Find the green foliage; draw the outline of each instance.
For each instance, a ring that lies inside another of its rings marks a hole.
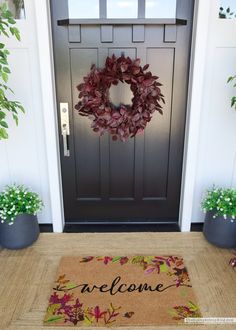
[[[236,81],[235,83],[236,75],[233,76],[230,76],[227,81],[227,83],[233,83],[233,87],[236,87]],[[234,107],[235,111],[236,109],[236,96],[233,96],[231,99],[231,107]]]
[[[2,222],[6,222],[10,225],[14,223],[16,216],[20,214],[30,214],[35,215],[41,210],[43,206],[43,201],[39,198],[38,194],[30,191],[22,185],[14,185],[10,186],[7,186],[4,191],[0,192],[0,218]]]
[[[230,7],[225,8],[221,7],[220,6],[219,13],[219,18],[224,19],[228,19],[235,18],[236,16],[234,12],[232,11],[231,11]]]
[[[5,84],[8,82],[9,75],[11,72],[9,68],[8,60],[9,52],[4,43],[0,43],[0,139],[8,139],[8,134],[7,130],[8,128],[7,117],[7,113],[11,114],[14,121],[18,126],[18,112],[20,111],[25,112],[23,107],[20,102],[16,101],[10,101],[6,95],[7,91],[13,93],[12,89]],[[3,3],[0,7],[0,36],[3,35],[6,37],[10,38],[11,36],[15,37],[20,42],[20,33],[18,29],[14,26],[16,22],[13,17],[13,15],[8,9],[6,3]]]
[[[207,191],[205,196],[202,202],[202,208],[205,212],[209,211],[213,211],[214,213],[213,217],[215,218],[219,216],[223,216],[226,220],[226,218],[230,218],[235,219],[236,215],[236,189],[229,189],[217,188],[213,186],[213,188],[208,190]]]

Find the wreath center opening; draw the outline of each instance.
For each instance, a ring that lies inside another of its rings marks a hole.
[[[109,97],[110,101],[115,107],[119,107],[122,104],[131,106],[132,104],[133,93],[132,92],[129,85],[126,83],[119,82],[118,85],[112,85],[109,91]]]

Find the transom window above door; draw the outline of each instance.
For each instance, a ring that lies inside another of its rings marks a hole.
[[[222,19],[236,19],[236,1],[234,0],[219,0],[219,18]]]
[[[110,19],[141,18],[176,18],[176,4],[177,0],[91,0],[87,1],[75,0],[68,0],[69,16],[70,19],[93,19],[106,18]]]

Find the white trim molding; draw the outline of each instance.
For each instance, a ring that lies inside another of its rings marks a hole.
[[[64,226],[64,215],[62,190],[59,146],[58,137],[57,112],[56,110],[57,106],[55,88],[55,81],[53,56],[52,37],[51,28],[50,7],[49,0],[41,0],[43,1],[34,0],[35,8],[37,32],[38,44],[38,52],[40,67],[42,100],[43,104],[44,122],[47,156],[50,194],[53,231],[56,232],[63,232]]]
[[[179,224],[181,231],[186,232],[190,231],[191,225],[192,213],[194,197],[194,189],[198,159],[199,138],[202,103],[203,88],[204,84],[206,61],[206,55],[208,47],[208,42],[209,20],[212,0],[208,1],[204,0],[196,0],[195,4],[193,24],[192,43],[189,83],[189,89],[186,121],[185,142],[183,164],[182,184],[180,204]]]

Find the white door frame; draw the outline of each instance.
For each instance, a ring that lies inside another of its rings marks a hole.
[[[195,8],[193,24],[192,45],[192,51],[190,67],[188,102],[187,110],[183,168],[180,206],[179,223],[181,231],[190,231],[194,192],[195,177],[197,164],[197,159],[199,140],[200,121],[201,113],[201,101],[202,89],[204,78],[204,72],[206,61],[206,56],[208,36],[210,7],[213,0],[195,0]],[[59,151],[56,98],[52,40],[50,8],[49,0],[34,0],[37,30],[38,46],[41,80],[43,82],[41,86],[42,94],[47,156],[51,203],[52,220],[54,232],[62,232],[65,224],[64,218],[63,201],[61,178],[61,171]]]
[[[61,175],[60,156],[58,132],[57,103],[56,99],[55,82],[53,51],[51,26],[50,7],[49,0],[34,0],[38,45],[38,54],[40,67],[42,100],[44,117],[44,123],[46,147],[50,197],[51,203],[51,209],[53,229],[54,232],[63,232],[65,222],[64,217],[63,197]]]
[[[193,21],[192,44],[190,65],[187,109],[184,151],[182,177],[179,220],[179,225],[182,232],[190,231],[191,227],[191,223],[194,200],[194,190],[198,158],[198,153],[201,115],[203,90],[205,75],[205,71],[208,46],[208,34],[210,23],[209,25],[210,20],[209,20],[212,4],[216,0],[195,0],[194,16]]]

